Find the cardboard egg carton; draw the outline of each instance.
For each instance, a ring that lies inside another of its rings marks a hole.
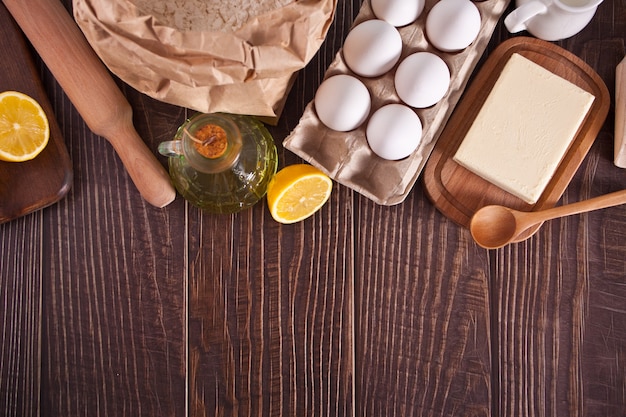
[[[395,70],[405,57],[420,51],[432,52],[442,58],[450,70],[451,82],[446,94],[436,105],[423,109],[412,109],[418,114],[423,126],[422,138],[419,146],[410,156],[399,161],[386,160],[374,154],[368,145],[365,135],[367,120],[358,128],[349,132],[333,131],[322,124],[316,114],[313,101],[308,104],[297,126],[285,140],[283,145],[306,161],[319,168],[336,181],[354,190],[381,205],[395,205],[404,201],[417,180],[447,121],[460,98],[475,67],[485,51],[498,21],[511,0],[490,0],[473,3],[478,7],[481,17],[480,33],[471,45],[462,51],[450,53],[439,51],[429,41],[425,32],[425,23],[429,12],[439,0],[427,0],[424,9],[416,21],[398,29],[403,42],[403,50],[400,59],[394,68],[382,76],[374,78],[359,77],[345,65],[341,49],[325,73],[325,78],[339,74],[349,74],[361,80],[369,90],[372,101],[371,114],[384,105],[392,103],[402,103],[395,90],[394,83]],[[376,18],[370,7],[369,2],[365,1],[353,23],[353,27],[366,20]]]

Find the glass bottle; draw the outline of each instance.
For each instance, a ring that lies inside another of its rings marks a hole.
[[[278,160],[276,148],[272,137],[263,124],[252,116],[235,115],[223,113],[199,113],[187,120],[178,130],[173,140],[164,142],[159,145],[159,153],[169,157],[169,172],[174,185],[180,194],[192,204],[204,210],[215,213],[234,213],[254,205],[265,195],[268,183],[276,172]]]

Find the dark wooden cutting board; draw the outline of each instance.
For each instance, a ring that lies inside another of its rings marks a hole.
[[[34,63],[29,46],[23,34],[4,5],[0,1],[0,73],[0,91],[15,90],[31,96],[40,103],[50,122],[50,140],[45,149],[34,160],[17,163],[0,161],[0,224],[48,206],[57,202],[66,195],[71,186],[73,175],[72,166],[64,140]]]

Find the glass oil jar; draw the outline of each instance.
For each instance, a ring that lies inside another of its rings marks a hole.
[[[195,206],[212,213],[234,213],[253,206],[266,194],[267,186],[276,171],[278,160],[277,151],[272,137],[263,124],[254,117],[222,113],[198,113],[181,125],[173,140],[164,142],[159,145],[159,153],[169,157],[169,173],[175,188],[185,199]]]

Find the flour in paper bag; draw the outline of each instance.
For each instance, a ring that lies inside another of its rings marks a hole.
[[[261,15],[281,8],[296,1],[294,0],[163,0],[129,0],[144,14],[152,15],[160,24],[183,31],[208,31],[233,32],[240,28],[251,19]]]

